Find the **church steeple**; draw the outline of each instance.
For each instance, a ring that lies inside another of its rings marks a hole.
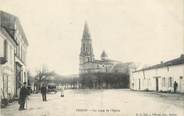
[[[81,42],[81,46],[80,59],[80,64],[82,64],[86,62],[93,62],[94,61],[94,57],[92,45],[92,42],[90,34],[88,27],[88,25],[86,21],[85,23],[83,33]]]
[[[90,36],[90,35],[87,22],[85,20],[84,30],[83,31],[83,35],[82,39],[91,39]]]

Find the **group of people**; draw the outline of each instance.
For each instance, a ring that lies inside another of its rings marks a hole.
[[[25,110],[25,103],[27,105],[26,101],[27,101],[29,93],[30,95],[28,88],[26,86],[26,82],[24,82],[22,87],[20,91],[19,100],[18,102],[20,106],[19,109],[20,110]],[[42,99],[44,102],[47,101],[46,92],[47,94],[47,89],[45,84],[43,84],[41,88]],[[174,83],[174,92],[175,94],[178,86],[178,85],[176,81]],[[64,87],[61,87],[61,97],[64,97]],[[26,107],[27,109],[27,106]]]
[[[18,102],[20,106],[19,108],[20,112],[22,110],[26,110],[27,106],[27,102],[26,102],[28,98],[29,93],[30,95],[28,88],[26,86],[26,82],[24,82],[23,85],[20,90],[19,101]],[[42,99],[44,102],[47,101],[47,97],[46,96],[47,92],[47,88],[45,84],[42,84],[42,86],[40,90],[41,90],[42,98]],[[61,97],[64,97],[64,87],[62,87],[61,90]]]

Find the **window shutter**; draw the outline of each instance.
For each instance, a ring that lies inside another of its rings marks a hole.
[[[8,59],[8,43],[6,39],[4,42],[4,57],[7,61]]]

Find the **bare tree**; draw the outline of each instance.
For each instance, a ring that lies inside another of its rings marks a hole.
[[[39,91],[42,83],[46,83],[48,77],[56,75],[55,74],[55,72],[53,71],[49,71],[47,66],[45,65],[43,65],[40,69],[35,72],[37,73],[35,77],[35,81],[37,86],[37,88]]]

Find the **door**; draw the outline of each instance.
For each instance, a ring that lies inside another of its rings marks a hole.
[[[141,88],[141,80],[139,78],[139,91]]]
[[[179,91],[182,92],[183,92],[182,86],[183,86],[182,80],[183,82],[183,78],[184,77],[180,76],[179,85]]]
[[[3,77],[3,97],[7,98],[8,92],[8,75],[4,74]]]
[[[21,67],[17,62],[16,64],[16,96],[18,96],[19,90],[21,87],[21,83],[20,85],[21,79]]]
[[[156,91],[159,91],[159,80],[160,79],[156,78]]]

